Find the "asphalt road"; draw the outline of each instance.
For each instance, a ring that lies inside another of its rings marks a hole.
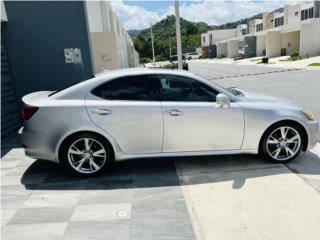
[[[189,62],[189,69],[190,71],[209,79],[215,79],[214,81],[225,87],[237,87],[244,90],[259,92],[271,95],[286,97],[295,101],[306,109],[312,111],[316,119],[320,122],[320,71],[316,70],[292,70],[269,67],[245,66],[230,64],[217,64],[193,62]],[[318,140],[320,140],[320,134],[318,134]]]

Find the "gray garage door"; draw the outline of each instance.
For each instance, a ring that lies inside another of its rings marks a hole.
[[[18,107],[16,99],[15,89],[11,75],[5,47],[1,45],[1,139],[6,138],[14,133],[20,128],[21,124]]]

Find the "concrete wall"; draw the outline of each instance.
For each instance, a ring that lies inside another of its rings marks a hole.
[[[223,58],[228,57],[228,44],[226,43],[217,43],[217,58]]]
[[[72,84],[93,77],[93,72],[90,52],[88,32],[83,2],[69,1],[65,2],[61,1],[32,1],[28,2],[20,1],[6,1],[5,5],[8,18],[8,22],[2,24],[2,42],[6,45],[7,53],[11,67],[16,89],[17,97],[20,100],[23,95],[36,91],[60,89]],[[65,48],[81,48],[82,62],[78,64],[72,63],[65,63],[64,52]]]
[[[298,4],[294,5],[285,5],[284,8],[284,24],[291,24],[300,22],[300,5]],[[297,15],[296,13],[297,11]]]
[[[264,35],[259,35],[258,37],[257,35],[256,42],[256,55],[259,56],[264,56],[264,52],[266,49],[266,36]]]
[[[272,29],[274,26],[274,19],[275,13],[273,12],[269,12],[271,13],[265,13],[263,16],[264,29],[266,30],[268,29]]]
[[[300,41],[300,55],[306,55],[313,56],[320,55],[320,22],[318,21],[313,23],[307,24],[301,24]]]
[[[269,57],[277,57],[281,55],[281,43],[282,43],[281,39],[281,35],[279,31],[268,31],[270,32],[266,32],[266,56]]]
[[[296,50],[299,51],[300,47],[300,32],[298,31],[294,31],[296,32],[292,32],[281,34],[281,48],[284,49],[285,47],[286,51],[286,54],[289,55],[289,53]]]
[[[201,36],[201,47],[207,47],[209,44],[209,38],[207,33],[202,33]]]
[[[208,36],[208,40],[209,44],[216,44],[216,42],[222,41],[227,39],[232,38],[237,36],[237,29],[235,28],[233,29],[217,30],[209,31],[207,32]],[[209,38],[210,33],[212,36],[212,43],[209,42],[210,36]]]
[[[239,51],[239,41],[237,40],[231,40],[229,41],[228,42],[228,56],[229,58],[233,58],[237,56]]]
[[[96,32],[91,34],[92,52],[94,64],[95,73],[98,73],[107,70],[117,69],[118,67],[118,57],[117,52],[113,49],[116,49],[116,37],[114,32]]]

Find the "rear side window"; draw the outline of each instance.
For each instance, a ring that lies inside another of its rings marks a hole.
[[[159,91],[160,87],[152,76],[146,75],[139,75],[137,76],[131,76],[115,79],[108,82],[98,87],[92,91],[92,94],[105,99],[110,100],[120,100],[143,101],[154,101],[158,100]]]

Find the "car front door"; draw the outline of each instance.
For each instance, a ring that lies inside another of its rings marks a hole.
[[[158,98],[159,87],[151,76],[145,75],[139,75],[137,76],[131,76],[123,77],[109,81],[93,90],[86,95],[85,104],[89,115],[94,123],[109,134],[117,143],[123,152],[127,154],[154,153],[161,152],[163,136],[163,119],[160,101]]]
[[[160,96],[164,120],[164,139],[162,152],[195,151],[226,150],[233,150],[240,149],[243,137],[244,129],[244,119],[242,109],[236,102],[232,102],[230,107],[226,108],[222,108],[217,105],[215,101],[218,92],[210,86],[197,80],[185,77],[173,75],[159,75],[160,87]]]

